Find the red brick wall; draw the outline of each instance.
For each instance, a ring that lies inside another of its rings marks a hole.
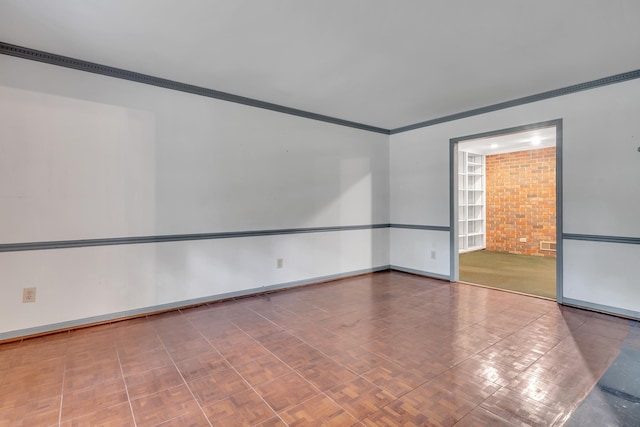
[[[486,241],[488,250],[521,254],[556,257],[554,252],[540,250],[540,241],[556,242],[555,187],[555,147],[486,156],[486,200],[487,232]],[[519,242],[521,238],[527,238],[526,243]]]

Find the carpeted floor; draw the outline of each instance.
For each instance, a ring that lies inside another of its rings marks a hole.
[[[483,250],[460,254],[459,261],[460,281],[484,285],[502,289],[506,289],[533,295],[541,296],[556,299],[556,258],[511,254]]]

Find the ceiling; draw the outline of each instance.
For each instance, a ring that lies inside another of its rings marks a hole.
[[[458,143],[459,150],[471,152],[475,154],[489,155],[553,147],[556,145],[556,130],[555,126],[529,130],[513,133],[509,133],[482,138],[467,140]]]
[[[61,0],[0,0],[0,41],[165,78],[355,122],[392,129],[640,68],[640,0],[544,0],[536,1],[498,0],[405,0]]]

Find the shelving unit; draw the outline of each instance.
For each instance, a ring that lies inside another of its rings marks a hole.
[[[484,155],[475,154],[459,150],[458,177],[458,220],[459,242],[459,252],[464,252],[486,248],[486,225],[485,216],[486,212],[485,201],[485,160]]]

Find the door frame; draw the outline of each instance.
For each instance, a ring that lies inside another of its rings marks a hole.
[[[563,303],[563,286],[562,282],[563,274],[563,257],[562,226],[563,222],[562,201],[562,145],[563,123],[562,119],[556,119],[547,121],[513,127],[454,138],[450,139],[449,169],[450,173],[450,249],[450,281],[455,282],[459,280],[458,210],[458,143],[464,141],[527,131],[543,128],[555,127],[556,133],[556,302]]]

